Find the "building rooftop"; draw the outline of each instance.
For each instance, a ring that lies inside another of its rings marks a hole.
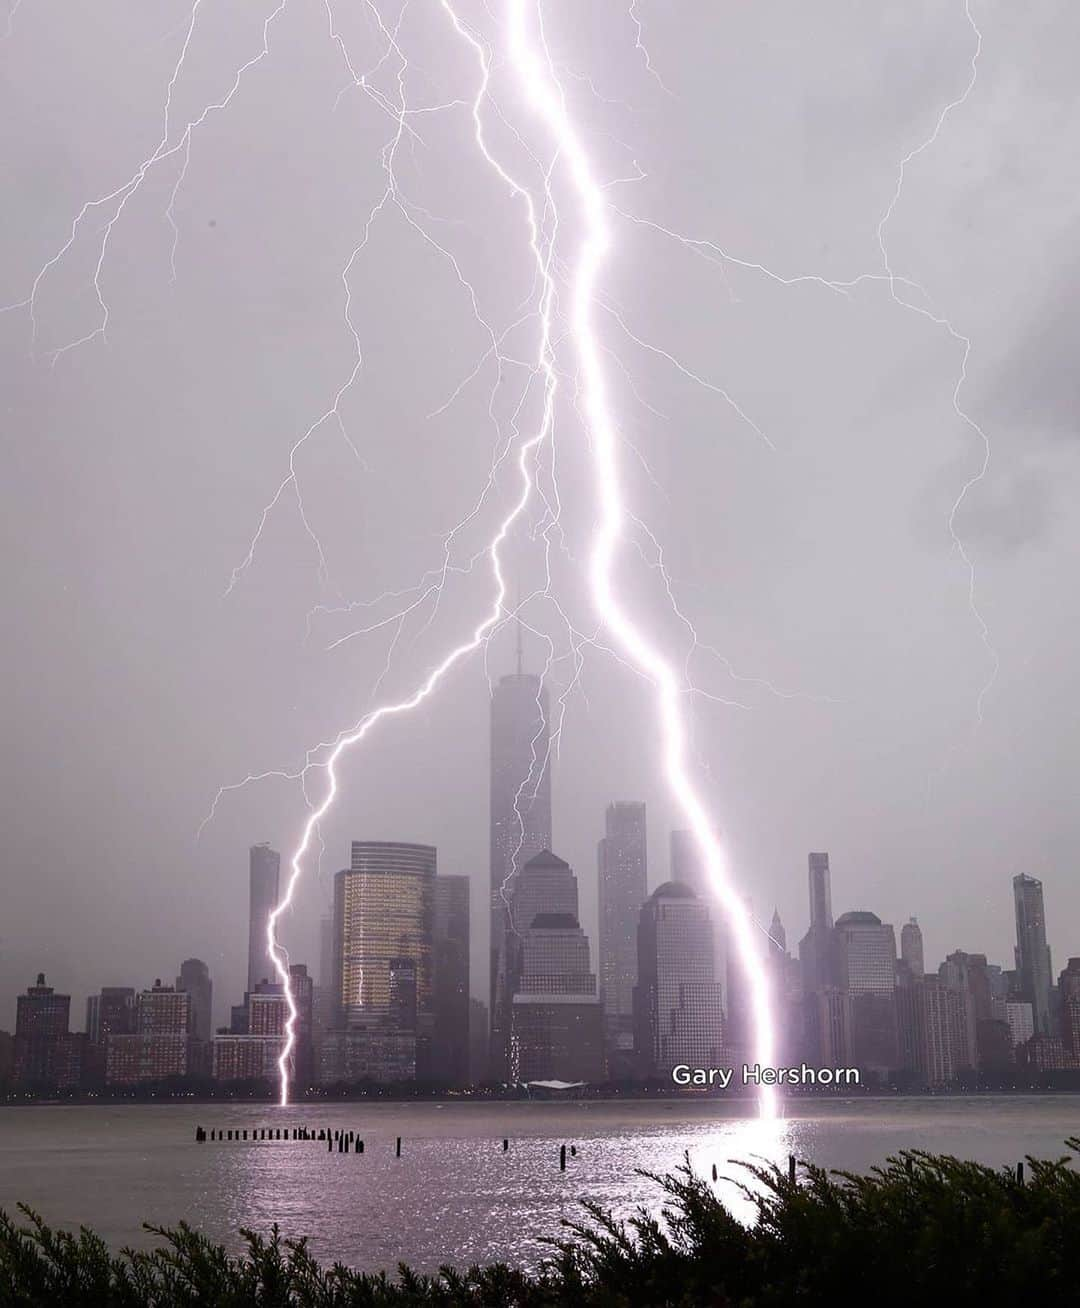
[[[537,854],[526,863],[523,870],[531,868],[552,868],[569,869],[569,863],[553,854],[550,850],[544,849]]]
[[[845,913],[836,919],[836,927],[860,925],[882,926],[881,920],[876,914],[863,910]]]
[[[658,887],[650,897],[654,899],[667,898],[685,898],[696,899],[697,897],[693,889],[688,885],[682,882],[671,880]]]

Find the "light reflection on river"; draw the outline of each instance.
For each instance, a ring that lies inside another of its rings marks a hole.
[[[267,1106],[170,1105],[12,1108],[0,1113],[0,1206],[10,1211],[21,1199],[58,1226],[91,1225],[115,1246],[153,1244],[140,1222],[167,1224],[183,1219],[234,1248],[242,1225],[265,1231],[276,1221],[288,1237],[307,1235],[317,1256],[371,1269],[393,1268],[401,1259],[421,1268],[502,1260],[528,1266],[549,1252],[541,1237],[561,1235],[559,1219],[581,1217],[580,1200],[591,1199],[625,1218],[641,1206],[655,1212],[662,1205],[659,1189],[636,1171],[671,1172],[688,1152],[696,1174],[708,1178],[715,1163],[721,1178],[716,1187],[740,1218],[752,1219],[752,1206],[724,1176],[738,1175],[727,1160],[752,1158],[784,1164],[789,1154],[840,1169],[864,1170],[903,1148],[924,1148],[1003,1164],[1026,1155],[1060,1156],[1065,1138],[1080,1131],[1080,1099],[1067,1096],[973,1098],[836,1101],[797,1104],[783,1120],[764,1121],[722,1101],[568,1103],[362,1103],[281,1110]],[[365,1140],[365,1154],[339,1155],[314,1142],[194,1143],[195,1125],[211,1128],[290,1124],[355,1130]],[[561,1174],[558,1156],[562,1142],[578,1149]],[[403,1136],[403,1157],[395,1158],[394,1137]]]

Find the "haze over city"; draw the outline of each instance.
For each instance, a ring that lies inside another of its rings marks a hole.
[[[511,362],[493,405],[490,343],[453,268],[407,220],[429,213],[495,331],[507,331],[530,284],[515,205],[475,158],[467,107],[429,116],[399,172],[411,209],[385,208],[349,274],[363,363],[356,383],[296,456],[308,534],[291,487],[268,516],[249,566],[241,567],[298,439],[327,409],[355,363],[340,275],[386,182],[378,163],[388,119],[351,81],[320,11],[286,8],[235,100],[198,130],[167,221],[180,160],[152,171],[113,229],[100,280],[110,311],[106,337],[93,290],[96,220],[40,284],[34,334],[25,308],[0,315],[0,383],[5,395],[5,667],[4,902],[0,930],[0,1026],[38,971],[80,1000],[104,983],[147,985],[191,954],[207,960],[222,999],[244,990],[248,845],[265,839],[289,856],[306,813],[297,784],[271,778],[225,793],[200,833],[220,786],[298,763],[379,698],[405,694],[488,602],[486,571],[451,572],[444,595],[394,622],[395,602],[329,613],[405,587],[444,562],[443,535],[472,508],[517,401]],[[978,78],[910,167],[886,230],[891,261],[971,343],[961,405],[988,437],[993,458],[953,523],[975,567],[977,618],[948,523],[960,489],[983,465],[983,440],[952,408],[964,346],[874,280],[845,294],[813,282],[788,285],[625,219],[605,282],[604,323],[629,499],[662,546],[677,600],[701,639],[691,663],[693,747],[736,882],[761,918],[804,924],[806,851],[829,850],[836,910],[867,909],[898,926],[917,913],[933,960],[959,947],[1009,961],[1014,937],[1008,883],[1021,871],[1043,879],[1052,898],[1051,947],[1063,967],[1080,922],[1079,826],[1072,794],[1077,735],[1077,483],[1073,228],[1078,164],[1065,135],[1077,112],[1068,13],[1048,43],[1034,13],[980,5]],[[647,11],[648,68],[628,20],[615,44],[598,7],[552,6],[548,34],[603,174],[617,208],[774,271],[843,281],[883,271],[877,228],[895,193],[899,164],[967,88],[977,36],[962,7],[924,4],[895,17],[838,6],[778,13],[702,7],[693,19]],[[87,199],[111,192],[154,148],[185,9],[104,3],[85,15],[24,3],[1,50],[0,145],[16,183],[0,220],[0,304],[21,302]],[[317,957],[317,926],[352,839],[436,845],[440,872],[468,875],[473,889],[472,994],[486,996],[488,681],[514,669],[514,634],[507,628],[418,713],[384,724],[343,766],[341,799],[322,827],[322,870],[306,878],[281,933],[294,959]],[[611,799],[647,802],[650,888],[669,879],[668,831],[682,824],[658,775],[655,719],[643,684],[601,648],[577,660],[560,612],[538,595],[526,605],[525,664],[538,672],[555,640],[552,698],[572,685],[551,770],[553,848],[579,876],[582,926],[596,942],[596,846]],[[579,633],[597,627],[580,576],[595,515],[574,408],[569,353],[556,437],[562,513],[550,547],[556,592]],[[208,11],[172,101],[177,120],[193,118],[261,48],[264,13]],[[418,104],[473,95],[477,70],[437,14],[409,13]],[[693,642],[668,607],[649,535],[620,575],[679,663]],[[508,550],[513,595],[531,596],[545,578],[545,538],[523,530]],[[465,568],[513,497],[510,473],[452,549],[453,567]],[[339,16],[350,43],[375,45],[361,16]]]

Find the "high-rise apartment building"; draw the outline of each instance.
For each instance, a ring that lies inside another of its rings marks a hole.
[[[933,1089],[953,1083],[965,1066],[969,1068],[969,1039],[966,1029],[967,1018],[963,993],[945,982],[940,976],[925,976],[915,984],[915,1042],[916,1068],[924,1083]]]
[[[1031,1003],[1036,1036],[1052,1035],[1050,1010],[1052,977],[1051,954],[1047,943],[1045,913],[1042,881],[1024,874],[1012,878],[1017,942],[1015,952],[1016,965],[1023,999]]]
[[[193,1033],[200,1041],[208,1042],[212,1034],[212,982],[207,964],[200,959],[188,959],[183,962],[176,983],[176,990],[188,993],[191,998]]]
[[[604,1013],[606,1053],[611,1076],[625,1076],[631,1071],[634,1042],[633,992],[637,982],[637,922],[647,894],[646,811],[644,803],[623,801],[610,804],[606,810],[605,835],[598,846],[599,940],[600,987]]]
[[[16,1084],[66,1089],[78,1086],[82,1075],[83,1038],[69,1032],[70,1010],[70,995],[60,994],[46,984],[44,973],[39,973],[35,984],[17,998],[16,1027],[13,1044],[13,1073]]]
[[[106,1081],[107,1085],[126,1086],[164,1081],[171,1078],[191,1076],[204,1070],[202,1047],[194,1037],[191,995],[164,984],[158,978],[151,989],[142,991],[137,995],[132,1035],[109,1035],[106,1047]]]
[[[268,947],[267,929],[270,917],[279,899],[280,855],[267,844],[263,843],[251,847],[249,855],[249,932],[247,990],[251,993],[262,980],[273,982],[280,980]]]
[[[468,876],[448,875],[435,877],[433,903],[433,1006],[434,1020],[431,1040],[430,1073],[433,1080],[452,1085],[463,1085],[469,1082],[470,887]]]
[[[276,1082],[280,1074],[279,1060],[286,1043],[286,1032],[289,1010],[283,984],[279,982],[260,981],[249,995],[242,1009],[243,1018],[230,1033],[217,1034],[212,1041],[211,1065],[214,1078],[223,1082],[248,1081]],[[313,984],[305,964],[290,964],[290,985],[297,1014],[293,1032],[294,1044],[288,1067],[294,1093],[306,1090],[314,1081],[312,1033]]]
[[[715,980],[714,927],[707,904],[684,882],[671,880],[658,888],[641,908],[638,931],[638,982],[635,993],[635,1019],[638,1055],[647,1073],[667,1079],[675,1065],[683,1063],[696,1067],[720,1066],[723,1062],[724,1040],[720,983]]]
[[[519,652],[517,673],[500,678],[492,694],[490,726],[490,872],[489,895],[490,927],[490,992],[491,1074],[504,1081],[509,1075],[509,1038],[511,986],[507,974],[506,939],[511,930],[509,915],[518,873],[529,860],[552,843],[549,746],[550,734],[548,699],[540,677],[522,672]]]

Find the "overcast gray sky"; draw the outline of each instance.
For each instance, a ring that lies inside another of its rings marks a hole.
[[[341,6],[332,40],[325,5],[290,0],[270,23],[268,53],[245,70],[226,109],[209,112],[182,148],[146,170],[112,228],[93,290],[105,227],[125,192],[73,221],[86,204],[126,186],[162,140],[163,106],[187,34],[191,0],[22,0],[0,40],[0,304],[25,301],[40,271],[32,321],[28,305],[0,314],[4,533],[3,859],[0,891],[0,1024],[13,1021],[13,996],[40,971],[81,997],[103,984],[145,985],[193,954],[207,959],[222,1007],[240,996],[246,937],[247,845],[266,839],[288,854],[305,812],[297,785],[273,778],[228,794],[195,839],[218,788],[248,774],[292,767],[374,701],[403,695],[485,612],[491,583],[482,562],[397,629],[391,604],[325,612],[408,587],[442,561],[444,533],[471,511],[499,440],[536,425],[536,393],[518,362],[535,347],[535,299],[520,205],[476,152],[467,104],[476,92],[478,66],[437,3],[412,3],[396,29],[414,114],[396,159],[402,207],[387,203],[348,276],[355,343],[344,317],[343,272],[385,187],[401,59],[365,5]],[[1011,876],[1020,870],[1044,878],[1055,968],[1080,949],[1077,200],[1080,10],[1049,2],[544,4],[545,28],[565,89],[600,175],[611,182],[615,239],[600,320],[632,507],[661,543],[680,607],[715,655],[700,647],[690,661],[698,693],[690,701],[700,775],[731,851],[733,874],[766,920],[775,904],[796,940],[806,925],[806,851],[831,853],[835,911],[868,907],[896,925],[916,913],[924,927],[929,962],[954,947],[1012,963]],[[306,877],[284,936],[294,958],[315,962],[315,924],[352,838],[423,840],[438,845],[440,870],[473,876],[475,993],[483,994],[487,879],[487,685],[483,660],[472,658],[422,711],[380,727],[344,767],[320,870]],[[586,650],[553,765],[555,849],[575,865],[595,949],[595,844],[612,798],[648,801],[651,882],[667,878],[667,831],[676,820],[655,766],[659,748],[648,688],[599,650]],[[170,150],[260,51],[273,0],[202,3],[171,93]],[[566,339],[555,440],[562,531],[552,533],[552,578],[563,614],[579,632],[596,629],[582,575],[594,517],[587,446],[574,408],[575,360]],[[461,2],[496,54],[487,127],[499,153],[534,184],[551,147],[507,75],[501,4]],[[681,663],[688,649],[640,531],[620,574],[638,609]],[[290,486],[268,517],[250,566],[226,589],[287,470],[291,449],[364,359],[339,408],[301,447],[294,462],[308,524],[325,554],[325,576]],[[517,491],[506,463],[478,517],[455,540],[450,559],[462,566],[484,544]],[[906,310],[889,295],[877,225],[894,197],[900,161],[931,137],[943,108],[963,95],[982,31],[975,86],[911,163],[884,235]],[[955,515],[999,672],[969,606],[969,576],[949,529],[950,509],[985,455],[979,432],[952,405],[964,362],[960,405],[988,438],[993,456]],[[527,619],[554,641],[553,695],[574,676],[566,623],[551,601],[529,604]],[[544,541],[519,532],[511,560],[526,594],[542,578]],[[581,234],[558,166],[561,278]],[[499,380],[480,317],[504,339],[508,361]],[[488,672],[508,670],[513,650],[507,635],[488,649]],[[846,294],[798,276],[848,282],[874,274]],[[398,0],[379,7],[388,29],[399,22]],[[368,87],[352,85],[341,45]]]

